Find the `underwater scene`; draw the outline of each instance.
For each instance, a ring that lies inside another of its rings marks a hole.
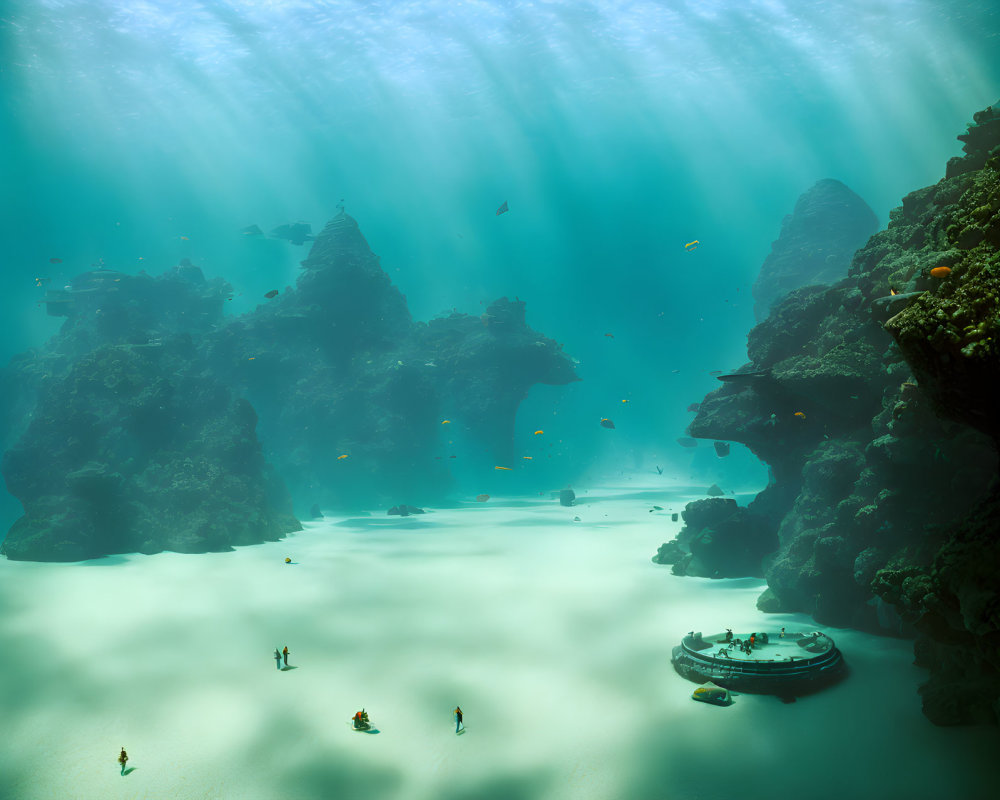
[[[1000,4],[984,0],[10,0],[0,10],[0,289],[0,721],[0,798],[587,800],[995,798],[1000,726]]]

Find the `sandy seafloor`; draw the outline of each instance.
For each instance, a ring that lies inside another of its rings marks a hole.
[[[691,701],[693,687],[670,667],[670,650],[686,630],[816,629],[803,615],[762,615],[754,606],[762,581],[677,578],[649,559],[679,525],[668,518],[692,496],[690,490],[628,486],[588,492],[572,510],[546,497],[502,498],[402,519],[383,515],[330,518],[284,540],[222,554],[113,557],[69,566],[0,561],[0,798],[367,798],[523,800],[530,798],[910,798],[989,798],[1000,736],[996,728],[936,728],[921,715],[910,642],[827,628],[851,664],[850,676],[837,686],[789,705],[770,697],[742,695],[727,709]],[[380,734],[355,734],[347,720],[364,705]],[[467,734],[456,737],[451,713],[457,702],[465,711]],[[277,671],[272,650],[287,645],[293,670]],[[115,760],[121,745],[129,750],[131,773],[122,778]]]

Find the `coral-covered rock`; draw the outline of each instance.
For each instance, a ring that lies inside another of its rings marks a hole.
[[[3,553],[13,559],[72,561],[125,552],[155,553],[164,550],[191,553],[232,549],[232,545],[279,539],[285,531],[298,529],[285,488],[265,463],[255,434],[256,416],[252,408],[213,378],[187,372],[183,343],[165,343],[162,347],[136,349],[125,345],[105,345],[80,358],[65,377],[48,380],[30,425],[17,444],[4,454],[2,469],[9,491],[23,503],[25,514],[13,526],[3,544]]]
[[[456,313],[426,324],[412,321],[405,299],[384,272],[353,219],[341,211],[315,239],[295,287],[283,291],[252,312],[230,320],[222,314],[231,287],[220,279],[206,280],[200,269],[187,260],[158,278],[100,269],[80,275],[65,289],[48,295],[48,313],[67,317],[59,333],[44,347],[16,358],[0,375],[5,453],[2,468],[10,490],[24,505],[25,514],[13,527],[3,548],[10,558],[76,560],[114,552],[211,551],[275,538],[299,525],[291,514],[287,484],[301,508],[390,505],[400,497],[441,498],[450,484],[441,422],[445,411],[477,450],[496,464],[511,463],[515,412],[533,384],[577,381],[572,361],[559,344],[527,326],[524,301],[497,299],[482,317]]]
[[[941,724],[995,720],[1000,703],[996,580],[1000,521],[1000,502],[991,486],[997,478],[997,443],[1000,438],[1000,145],[1000,115],[992,108],[979,113],[964,136],[966,156],[951,162],[945,180],[909,194],[891,215],[888,229],[874,235],[854,256],[846,279],[829,288],[809,287],[793,291],[749,334],[749,363],[705,399],[689,429],[692,436],[742,442],[770,466],[773,482],[749,507],[776,526],[779,544],[766,561],[767,588],[758,605],[766,611],[807,611],[823,622],[900,633],[918,631],[917,661],[931,670],[931,680],[922,691],[927,717]],[[674,570],[683,573],[695,560],[696,547],[677,537],[690,554],[675,560]]]
[[[733,499],[712,498],[688,503],[682,514],[685,525],[674,540],[661,546],[653,560],[657,564],[673,564],[673,574],[716,578],[729,577],[763,576],[762,557],[773,551],[777,543],[774,530],[765,518],[737,505]]]

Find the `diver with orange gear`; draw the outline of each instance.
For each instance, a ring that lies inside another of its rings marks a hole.
[[[353,725],[356,730],[369,730],[371,727],[369,717],[366,711],[363,709],[355,713],[353,720]]]

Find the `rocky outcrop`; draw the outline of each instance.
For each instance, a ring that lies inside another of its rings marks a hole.
[[[743,442],[770,467],[774,482],[750,505],[775,531],[778,546],[766,561],[767,590],[758,603],[766,611],[806,611],[823,623],[916,634],[918,662],[931,669],[931,679],[922,691],[926,716],[941,724],[996,720],[1000,701],[1000,588],[995,579],[1000,560],[1000,505],[997,488],[997,440],[1000,433],[1000,362],[997,340],[1000,311],[1000,115],[987,108],[962,137],[966,156],[950,161],[945,180],[912,193],[890,214],[890,224],[855,254],[847,278],[830,287],[807,287],[791,292],[748,337],[749,363],[704,400],[689,430],[692,436]]]
[[[689,503],[682,514],[685,525],[674,540],[663,545],[653,559],[654,563],[673,564],[673,574],[700,577],[722,578],[751,576],[763,577],[762,558],[774,550],[777,543],[773,531],[767,524],[766,520],[747,508],[741,507],[732,499],[713,498]]]
[[[844,278],[853,255],[879,227],[876,216],[864,200],[839,181],[824,178],[799,197],[792,213],[783,220],[780,233],[764,263],[752,288],[755,317],[758,323],[766,319],[773,305],[792,291],[805,286],[834,284]]]
[[[306,508],[318,501],[324,507],[391,505],[400,497],[420,498],[425,504],[444,497],[450,482],[446,433],[458,428],[494,464],[511,465],[516,411],[532,385],[539,383],[558,385],[577,380],[572,361],[553,340],[531,329],[525,322],[524,301],[503,298],[492,303],[481,317],[456,312],[426,323],[412,321],[404,298],[383,270],[352,217],[342,212],[318,234],[296,284],[253,313],[244,315],[206,336],[203,349],[214,373],[241,390],[259,412],[267,454],[290,487],[297,505]]]
[[[228,287],[221,282],[211,285],[174,270],[161,277],[89,273],[75,280],[62,309],[69,319],[43,355],[16,360],[5,373],[12,391],[17,377],[24,376],[20,394],[37,398],[29,422],[15,444],[3,454],[2,469],[8,490],[22,502],[24,514],[10,530],[1,550],[11,559],[71,561],[124,552],[204,552],[280,538],[286,531],[299,529],[285,486],[266,464],[255,431],[257,419],[253,407],[205,371],[188,330],[198,333],[221,319],[221,303]]]
[[[206,281],[200,269],[186,261],[157,278],[100,269],[78,276],[68,288],[47,294],[48,313],[68,318],[59,333],[43,347],[14,359],[2,375],[7,449],[1,465],[9,490],[25,507],[2,547],[8,558],[72,561],[117,552],[204,552],[273,539],[300,526],[291,513],[291,498],[302,508],[389,505],[398,497],[443,498],[449,485],[448,464],[443,454],[442,421],[458,426],[495,464],[510,464],[516,408],[534,383],[564,384],[577,379],[571,361],[559,344],[528,327],[522,300],[497,299],[481,317],[456,313],[424,324],[412,320],[404,297],[390,281],[352,218],[340,212],[315,239],[296,286],[271,296],[255,311],[233,319],[222,315],[231,288],[222,280]]]

